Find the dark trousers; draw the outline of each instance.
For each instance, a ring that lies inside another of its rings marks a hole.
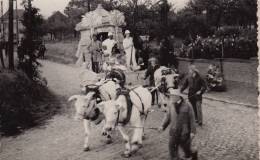
[[[158,103],[158,92],[156,90],[152,92],[152,104],[154,104]]]
[[[99,71],[99,62],[92,62],[92,68],[95,73],[99,73],[100,69]]]
[[[197,124],[202,124],[203,122],[203,118],[202,109],[201,104],[202,106],[202,97],[198,96],[192,96],[194,97],[189,97],[189,100],[193,108],[195,116],[195,120],[199,123]]]
[[[182,136],[184,137],[179,137],[179,138],[174,135],[170,135],[169,144],[170,160],[180,160],[180,158],[178,154],[178,148],[181,147],[184,152],[186,158],[188,158],[192,156],[191,141],[190,135]]]

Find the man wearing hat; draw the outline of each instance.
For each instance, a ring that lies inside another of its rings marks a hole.
[[[181,95],[178,89],[174,89],[171,93],[171,94],[167,96],[166,103],[167,107],[165,107],[166,111],[165,117],[164,117],[162,125],[159,126],[158,130],[161,131],[165,130],[168,126],[170,126],[169,133],[170,137],[169,138],[169,144],[170,160],[180,160],[180,158],[178,154],[178,148],[181,147],[185,154],[185,158],[193,160],[197,160],[197,151],[193,151],[191,148],[191,143],[193,138],[194,138],[196,131],[194,112],[192,108],[189,104],[185,102],[184,98]]]
[[[107,39],[103,41],[102,46],[104,54],[104,56],[111,57],[112,53],[112,48],[115,46],[116,42],[113,38],[113,33],[111,32],[108,33],[108,37]]]
[[[193,109],[195,113],[195,118],[197,123],[201,126],[202,126],[203,122],[202,107],[201,109],[202,101],[202,95],[205,91],[207,87],[205,82],[201,77],[198,70],[195,65],[191,64],[189,67],[189,74],[184,83],[181,89],[181,93],[182,92],[188,87],[189,88],[188,92],[188,96],[189,100],[192,105]]]
[[[125,37],[123,41],[123,44],[124,50],[126,54],[126,64],[128,68],[128,69],[133,70],[135,70],[138,66],[137,67],[136,56],[136,51],[134,45],[133,39],[130,35],[130,31],[128,30],[126,30],[125,33]]]

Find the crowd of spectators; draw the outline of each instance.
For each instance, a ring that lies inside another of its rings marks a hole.
[[[256,39],[237,35],[238,34],[231,34],[233,35],[219,36],[214,35],[203,38],[199,36],[193,41],[187,44],[183,43],[181,47],[176,51],[176,54],[180,57],[197,59],[200,58],[204,59],[225,58],[235,58],[248,59],[252,57],[256,57],[257,55],[257,43]]]

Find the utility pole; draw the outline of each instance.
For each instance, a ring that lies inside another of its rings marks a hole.
[[[1,21],[1,28],[0,29],[2,33],[2,35],[0,43],[0,57],[1,63],[3,68],[5,68],[4,57],[3,53],[4,45],[5,45],[4,42],[4,31],[3,27],[4,29],[3,25],[4,27],[3,14],[3,1],[1,0],[1,18],[2,16]]]
[[[9,24],[8,28],[9,26],[8,31],[8,47],[9,63],[9,69],[14,70],[14,52],[13,37],[14,39],[13,34],[13,0],[9,0]]]
[[[161,26],[163,34],[163,39],[165,39],[168,35],[168,14],[169,10],[168,1],[166,0],[161,0],[162,4],[161,5],[161,18],[162,28]]]
[[[3,11],[3,0],[1,0],[1,22],[2,26],[1,24],[2,29],[1,27],[2,33],[2,37],[1,37],[3,42],[5,42],[5,28],[4,19],[3,14],[4,16]]]
[[[133,19],[134,31],[135,29],[136,24],[137,12],[137,1],[139,0],[134,0],[133,3],[134,1],[133,15]]]
[[[19,39],[19,23],[18,10],[18,2],[17,1],[19,0],[15,0],[16,2],[16,34],[17,38],[16,36],[17,40],[17,45],[18,47]]]

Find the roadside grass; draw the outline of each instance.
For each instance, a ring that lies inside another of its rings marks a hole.
[[[46,46],[47,50],[45,56],[48,60],[64,64],[75,64],[77,59],[75,56],[77,50],[78,42],[77,40],[72,40],[74,41],[68,41],[54,42],[50,42],[46,43]]]
[[[37,84],[31,81],[27,78],[25,74],[19,71],[14,72],[6,71],[2,71],[0,74],[0,121],[0,135],[6,136],[10,136],[18,134],[32,127],[44,124],[44,123],[54,115],[61,112],[62,105],[62,97],[58,97],[49,91],[47,87]]]

